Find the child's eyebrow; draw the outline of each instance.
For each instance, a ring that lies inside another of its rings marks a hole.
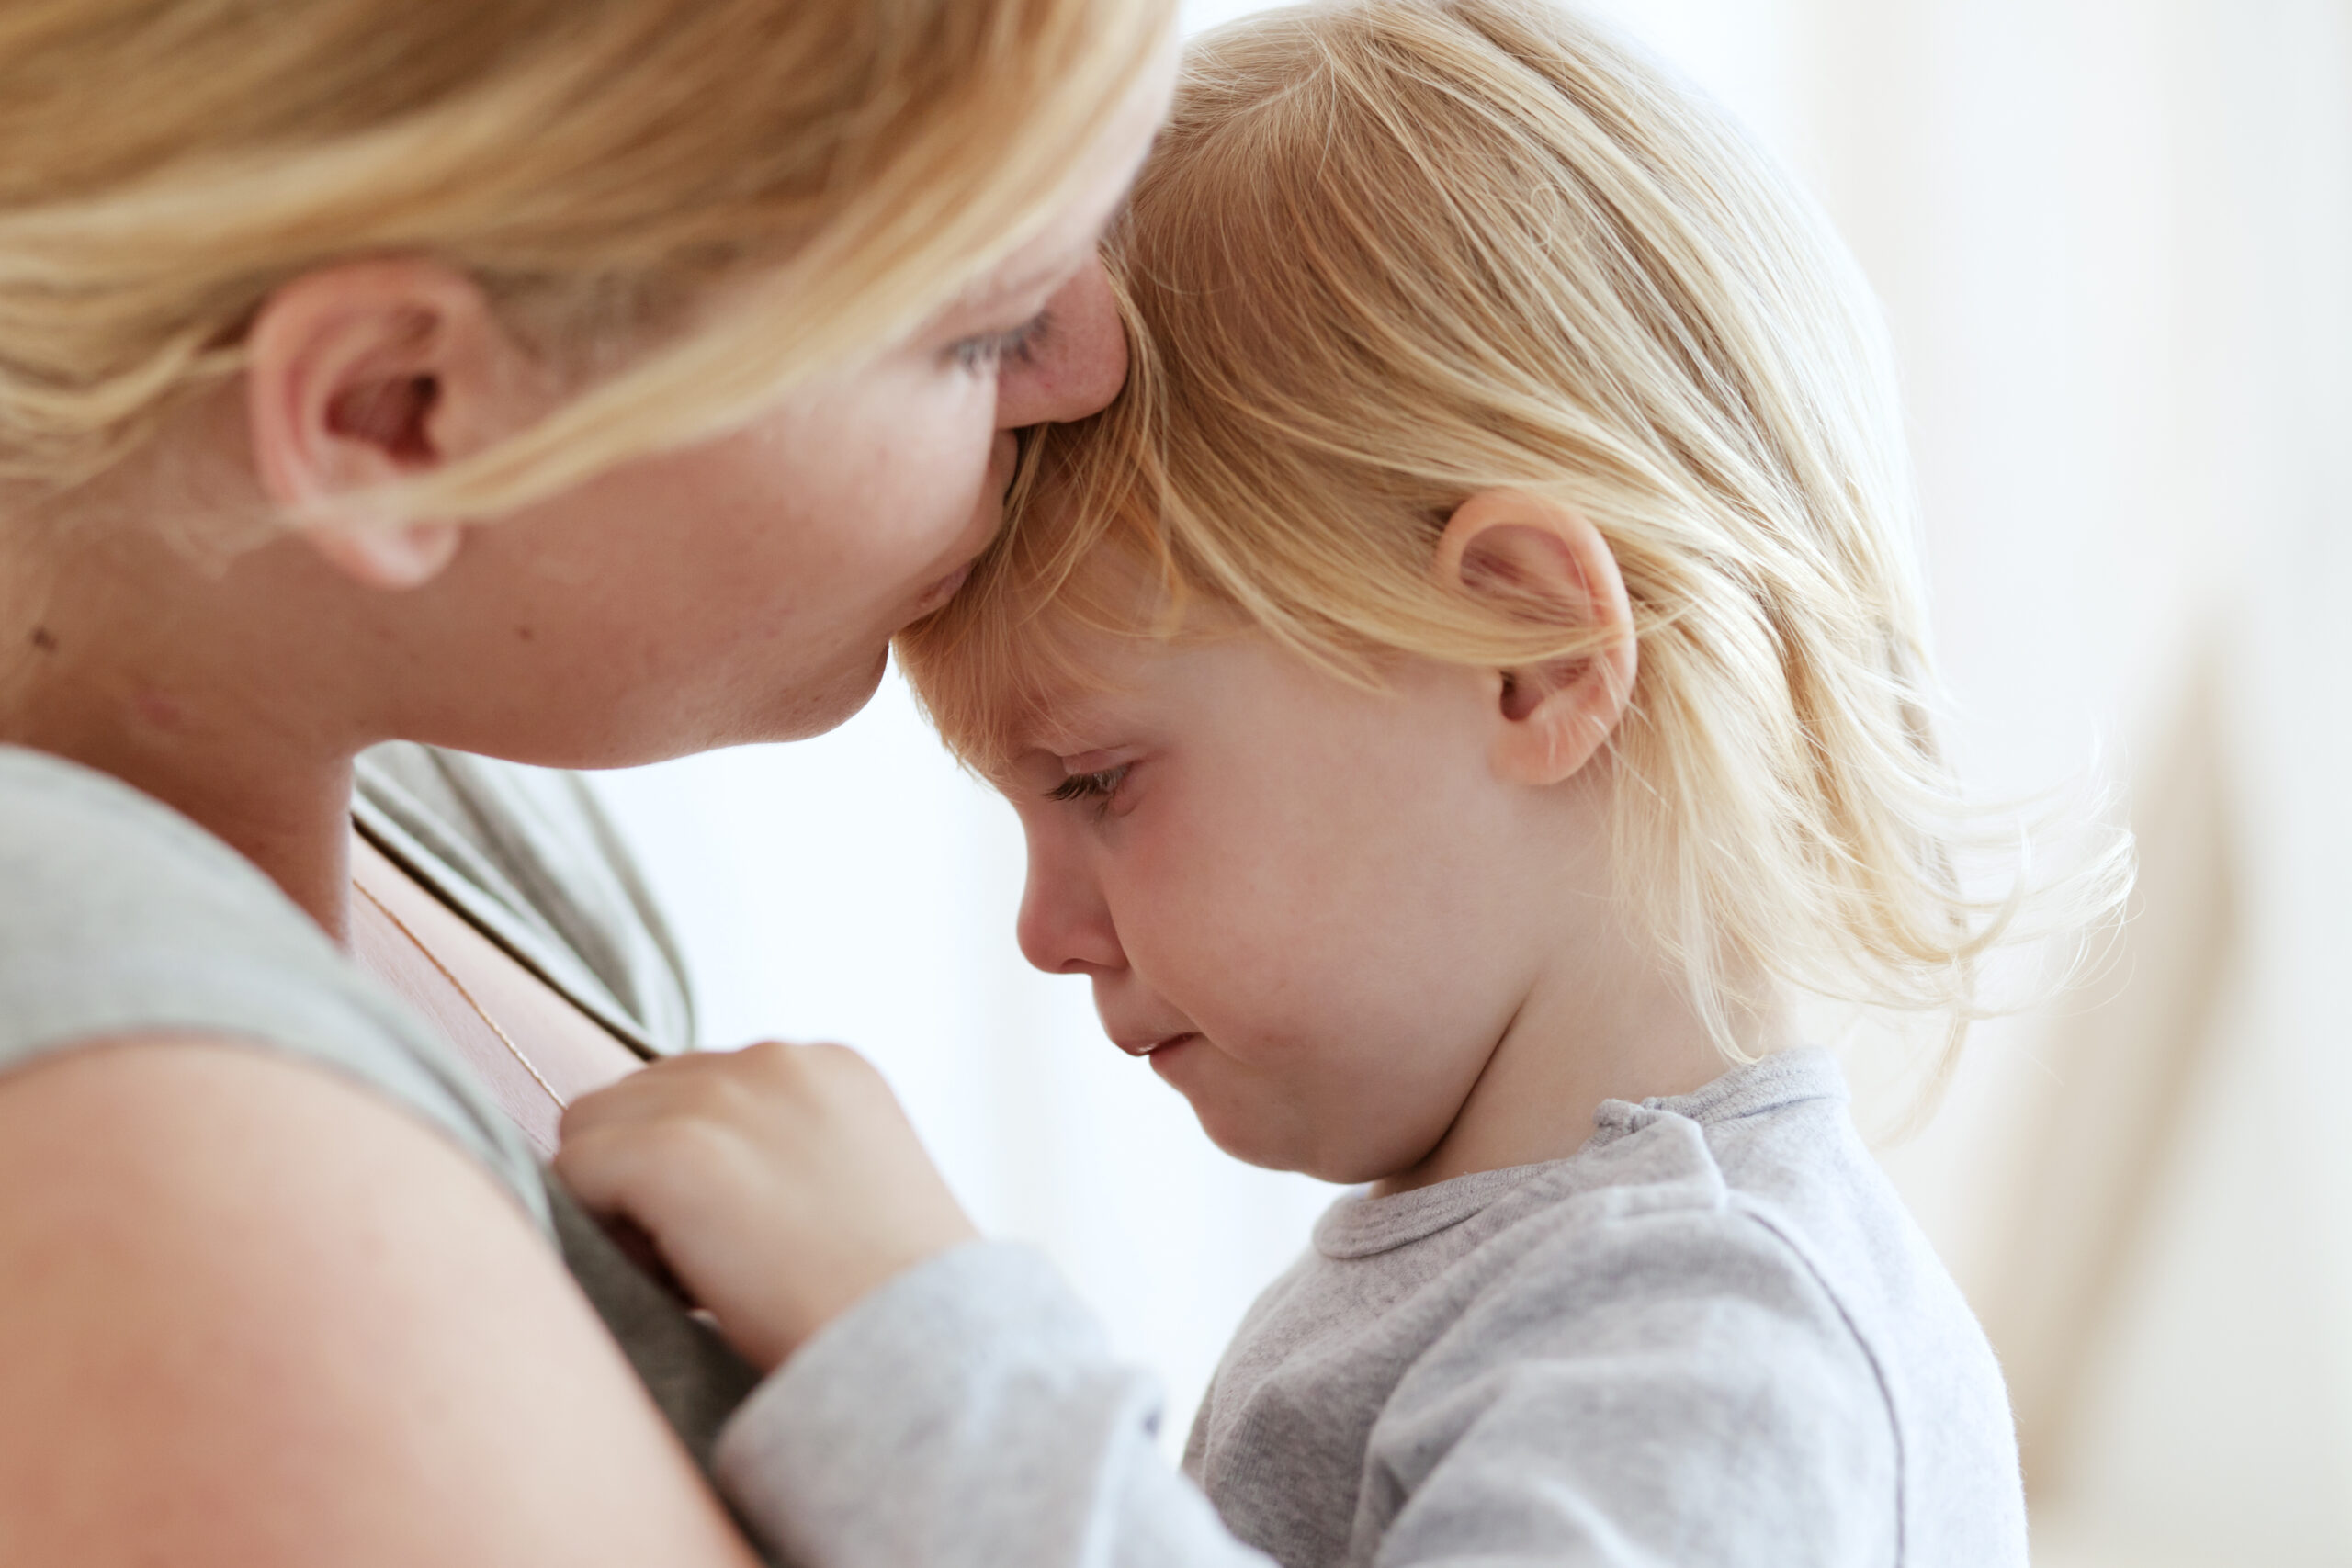
[[[1025,722],[1017,727],[1011,737],[1016,750],[1046,752],[1060,758],[1100,750],[1106,739],[1104,731],[1116,726],[1117,716],[1111,708],[1114,693],[1089,691],[1073,693],[1041,703]]]

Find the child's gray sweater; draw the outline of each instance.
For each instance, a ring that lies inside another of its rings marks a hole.
[[[1317,1224],[1314,1249],[1261,1296],[1229,1348],[1192,1434],[1185,1467],[1216,1507],[1159,1460],[1149,1381],[1109,1359],[1097,1328],[1040,1259],[1016,1247],[975,1244],[909,1271],[827,1327],[753,1395],[720,1441],[718,1472],[744,1515],[805,1568],[1059,1568],[1283,1563],[1287,1568],[1382,1564],[1759,1564],[2001,1568],[2025,1563],[2023,1509],[2010,1416],[1996,1363],[1966,1305],[1853,1132],[1834,1060],[1805,1050],[1738,1069],[1685,1098],[1602,1106],[1595,1136],[1567,1160],[1471,1176],[1391,1198],[1344,1198]]]

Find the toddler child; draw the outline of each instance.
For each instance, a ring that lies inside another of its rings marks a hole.
[[[558,1169],[594,1207],[631,1217],[768,1379],[723,1437],[718,1467],[745,1517],[801,1564],[1869,1564],[1995,1568],[2026,1560],[2018,1461],[2000,1371],[1968,1309],[1855,1134],[1834,1061],[1789,1041],[1785,999],[1801,991],[1966,1016],[1972,967],[1999,920],[1962,896],[1951,867],[1962,820],[1921,718],[1926,660],[1905,456],[1882,335],[1865,288],[1812,210],[1718,115],[1573,17],[1532,0],[1358,0],[1255,17],[1202,39],[1114,251],[1134,319],[1132,384],[1104,415],[1038,436],[1013,519],[950,606],[901,638],[901,660],[948,741],[1014,804],[1030,844],[1020,942],[1039,967],[1089,976],[1109,1036],[1187,1096],[1210,1136],[1241,1159],[1355,1184],[1241,1325],[1193,1427],[1182,1478],[1158,1461],[1153,1399],[1038,1258],[972,1235],[872,1072],[843,1051],[775,1047],[663,1063],[572,1108]]]

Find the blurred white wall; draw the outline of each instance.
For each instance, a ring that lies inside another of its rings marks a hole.
[[[2352,758],[2346,481],[2352,469],[2352,8],[2343,0],[1607,0],[1601,7],[1741,115],[1819,193],[1885,299],[1907,375],[1958,758],[1988,793],[2036,791],[2095,767],[2124,791],[2147,850],[2143,900],[2112,962],[2059,1004],[1983,1030],[1942,1114],[1884,1156],[1994,1330],[2009,1369],[2028,1445],[2039,1558],[2047,1564],[2310,1564],[2352,1562],[2352,1046],[2343,994],[2352,972],[2352,835],[2337,800]],[[1040,1241],[1169,1385],[1180,1425],[1240,1308],[1297,1247],[1328,1190],[1226,1162],[1200,1137],[1181,1100],[1101,1038],[1082,984],[1026,972],[1010,935],[1022,867],[1012,816],[944,760],[894,681],[868,712],[824,740],[707,757],[605,780],[685,935],[712,1044],[772,1035],[848,1039],[883,1063],[954,1181],[989,1227]],[[1892,1124],[1905,1077],[1882,1047],[1857,1055],[1866,1123]],[[1194,0],[1194,26],[1256,7]]]

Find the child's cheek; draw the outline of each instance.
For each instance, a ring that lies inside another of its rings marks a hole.
[[[1136,778],[1133,799],[1121,803],[1126,813],[1105,836],[1119,878],[1166,938],[1179,938],[1193,928],[1212,924],[1216,908],[1234,897],[1231,874],[1234,846],[1170,780]]]

